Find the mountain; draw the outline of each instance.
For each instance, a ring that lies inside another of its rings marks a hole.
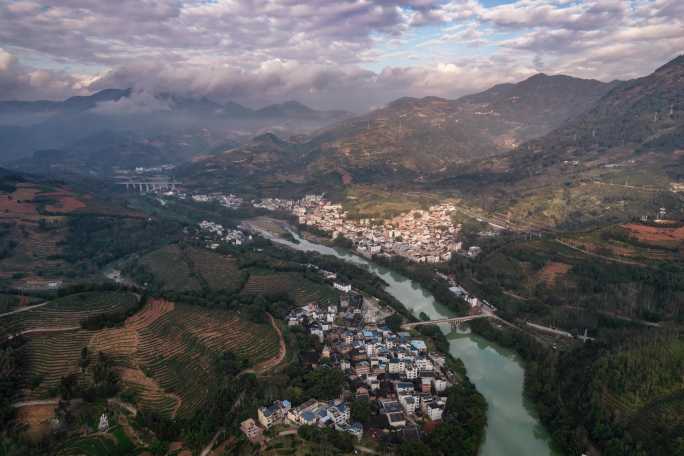
[[[479,199],[517,219],[535,219],[547,225],[564,224],[569,226],[597,219],[614,220],[632,216],[653,215],[662,207],[675,217],[682,214],[681,185],[684,179],[684,56],[680,56],[645,77],[618,83],[591,107],[544,136],[528,141],[509,153],[469,163],[451,170],[449,177],[442,182],[443,186],[465,188]]]
[[[442,172],[455,163],[501,154],[514,148],[527,140],[544,135],[589,107],[616,84],[568,77],[539,74],[516,84],[502,84],[480,93],[455,100],[449,100],[435,97],[398,99],[382,109],[340,123],[312,138],[312,143],[320,145],[328,157],[320,166],[329,166],[332,161],[350,170],[381,166],[393,172],[408,171],[418,175]]]
[[[50,114],[71,113],[85,111],[94,108],[97,103],[109,101],[117,101],[122,98],[129,97],[131,93],[131,89],[119,90],[121,89],[106,89],[89,96],[77,96],[71,97],[63,101],[49,101],[45,100],[39,101],[0,101],[0,115],[25,114]]]
[[[348,112],[340,110],[320,111],[314,110],[307,106],[295,101],[287,101],[286,103],[270,105],[257,110],[253,113],[256,117],[265,118],[284,118],[282,117],[305,119],[333,119],[340,120],[352,116]]]
[[[53,170],[66,167],[61,159],[69,157],[68,168],[75,172],[108,173],[112,166],[127,168],[165,163],[169,160],[178,163],[191,160],[196,155],[210,154],[223,145],[233,146],[247,141],[253,136],[269,131],[275,131],[284,136],[307,134],[350,115],[342,111],[318,111],[296,102],[288,102],[254,110],[234,102],[221,103],[206,97],[195,98],[169,93],[152,94],[130,90],[107,89],[88,96],[73,97],[63,101],[40,101],[30,102],[10,101],[0,102],[0,162],[7,164],[19,160],[18,167],[29,170],[35,165],[48,166],[43,159],[38,163],[32,163],[33,152],[43,150],[61,150],[63,154],[50,154],[54,161],[48,165]],[[91,145],[87,151],[79,145],[86,141]],[[103,166],[92,167],[98,160]]]
[[[561,76],[550,76],[539,74],[519,83],[498,85],[484,92],[454,100],[435,97],[415,98],[406,97],[396,100],[385,107],[365,115],[347,119],[297,141],[296,153],[288,156],[289,161],[277,160],[272,163],[261,162],[261,174],[272,170],[269,181],[276,175],[289,182],[302,182],[319,179],[335,174],[343,183],[389,181],[412,182],[431,175],[441,175],[457,164],[505,153],[526,140],[540,136],[560,126],[562,122],[582,112],[612,88],[616,84]],[[307,109],[296,103],[286,103],[257,111],[264,115],[286,112],[292,115],[302,115]],[[225,166],[216,166],[222,157],[214,157],[206,165],[214,169],[240,168],[245,162],[233,160],[234,151],[226,158]],[[206,176],[200,168],[206,164],[200,162],[191,165],[200,175]]]

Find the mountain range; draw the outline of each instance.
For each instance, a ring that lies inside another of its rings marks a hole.
[[[296,142],[258,138],[240,147],[192,164],[182,171],[188,182],[200,182],[204,186],[238,185],[245,181],[269,191],[291,188],[307,190],[325,183],[324,188],[354,184],[389,185],[404,189],[447,192],[517,220],[529,219],[546,226],[581,224],[588,219],[628,217],[653,213],[656,206],[682,211],[682,199],[676,192],[684,178],[684,57],[678,57],[644,78],[606,83],[563,76],[536,75],[516,84],[500,84],[480,93],[451,101],[435,97],[398,99],[381,109],[337,123]]]
[[[318,111],[294,101],[271,105],[255,110],[233,102],[220,103],[204,98],[195,99],[167,93],[153,94],[125,89],[106,89],[89,96],[72,97],[63,101],[0,101],[0,147],[3,151],[0,163],[23,160],[17,165],[29,169],[35,164],[30,161],[37,150],[42,159],[38,165],[45,165],[45,157],[63,157],[52,165],[63,166],[65,157],[80,172],[104,174],[113,166],[129,167],[168,162],[182,162],[219,146],[235,146],[244,140],[267,131],[275,131],[285,136],[298,135],[316,130],[351,115],[344,111]],[[44,150],[60,152],[44,154]]]

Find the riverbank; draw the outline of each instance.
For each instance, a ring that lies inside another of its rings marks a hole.
[[[487,426],[484,441],[479,452],[480,456],[507,456],[511,454],[524,454],[546,456],[557,455],[550,447],[550,439],[537,417],[532,405],[523,395],[524,371],[518,355],[471,333],[452,331],[447,324],[440,327],[449,340],[449,354],[463,361],[471,381],[487,400]],[[442,305],[419,284],[394,271],[345,250],[316,244],[294,233],[300,244],[295,244],[273,237],[272,241],[300,251],[318,252],[324,255],[331,255],[367,269],[387,283],[386,291],[401,303],[415,318],[424,312],[431,320],[456,316],[454,311]]]

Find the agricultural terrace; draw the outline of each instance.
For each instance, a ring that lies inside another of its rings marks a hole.
[[[279,356],[279,337],[270,324],[257,324],[241,320],[230,312],[174,303],[163,300],[150,300],[139,312],[128,318],[122,327],[93,331],[77,330],[30,334],[22,348],[28,367],[25,375],[23,392],[19,392],[17,400],[43,399],[54,396],[62,378],[72,374],[80,374],[79,361],[82,349],[86,346],[91,357],[102,351],[113,359],[124,390],[134,393],[138,408],[154,411],[168,417],[179,416],[189,417],[203,406],[211,396],[215,384],[214,361],[219,354],[229,351],[249,359],[252,365]]]
[[[318,302],[331,304],[336,302],[337,295],[334,289],[325,284],[317,283],[307,279],[301,274],[293,272],[270,272],[250,271],[250,275],[248,280],[242,290],[242,293],[252,295],[269,295],[286,294],[298,305],[305,305],[312,302]]]
[[[230,256],[218,254],[205,249],[191,248],[187,248],[185,251],[186,256],[194,271],[205,280],[208,287],[212,289],[220,289],[239,290],[242,285],[241,274],[236,259]]]
[[[162,288],[177,291],[187,291],[202,289],[202,283],[198,277],[193,272],[184,256],[183,250],[178,245],[173,244],[151,252],[142,257],[140,261],[147,271],[151,273]]]
[[[197,290],[203,287],[214,289],[225,289],[235,291],[239,290],[242,285],[243,275],[239,269],[237,261],[233,257],[212,252],[208,250],[176,245],[174,244],[159,249],[149,253],[142,258],[140,262],[147,272],[153,275],[154,279],[161,288],[176,291],[186,291]]]
[[[684,227],[678,226],[658,226],[630,223],[630,224],[611,226],[602,228],[585,233],[568,236],[566,241],[576,247],[594,254],[616,258],[622,261],[640,264],[650,261],[680,261],[682,252],[684,252]]]
[[[20,349],[26,361],[26,371],[24,377],[24,389],[16,400],[36,400],[52,398],[57,395],[56,391],[62,378],[80,372],[79,361],[82,349],[87,346],[93,333],[89,331],[76,330],[63,332],[47,333],[28,337],[26,342]]]
[[[117,425],[106,433],[98,433],[74,439],[66,443],[62,450],[57,453],[58,456],[98,456],[123,455],[136,454],[135,446],[126,434],[122,427]]]
[[[42,330],[73,329],[78,329],[83,320],[90,317],[107,314],[126,312],[135,307],[138,302],[137,296],[131,293],[111,291],[103,292],[97,292],[79,293],[56,299],[43,306],[36,307],[30,310],[0,318],[0,334],[7,336],[21,333],[26,331],[37,332]]]
[[[177,411],[177,415],[188,417],[198,410],[210,396],[215,382],[213,368],[215,356],[226,351],[230,351],[247,358],[254,364],[277,355],[279,350],[279,338],[270,325],[260,325],[240,320],[236,315],[225,311],[208,309],[179,304],[175,304],[175,308],[154,319],[146,326],[139,330],[139,343],[137,351],[134,356],[135,362],[147,376],[155,380],[166,392],[176,394],[180,397],[182,402]]]

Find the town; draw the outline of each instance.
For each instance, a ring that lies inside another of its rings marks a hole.
[[[287,318],[287,325],[301,327],[320,341],[322,348],[316,359],[309,361],[312,366],[325,365],[343,371],[348,386],[340,398],[322,402],[312,397],[294,407],[289,400],[283,399],[259,408],[256,416],[241,423],[241,430],[252,443],[265,444],[265,431],[275,426],[294,428],[306,425],[346,432],[360,440],[366,431],[370,432],[371,438],[378,439],[384,434],[397,433],[403,438],[419,438],[423,426],[440,423],[446,404],[446,389],[457,381],[454,374],[447,366],[445,355],[429,351],[425,341],[408,332],[392,331],[384,321],[395,312],[379,304],[377,299],[353,289],[350,284],[338,281],[334,272],[318,270],[340,292],[338,305],[309,304],[291,311]],[[366,426],[353,420],[349,400],[366,401],[377,409]]]
[[[461,226],[452,222],[451,215],[457,208],[452,204],[446,203],[430,206],[427,210],[415,209],[387,220],[380,220],[364,218],[356,220],[348,217],[341,204],[334,204],[326,200],[322,194],[309,194],[298,200],[275,198],[267,198],[246,202],[241,197],[231,194],[199,194],[189,195],[172,190],[162,194],[166,196],[173,196],[201,203],[216,202],[227,208],[236,209],[245,204],[249,204],[255,208],[285,212],[296,216],[299,224],[312,227],[327,233],[334,239],[342,237],[352,242],[357,253],[367,257],[375,255],[400,256],[416,262],[427,263],[436,263],[449,261],[454,252],[473,257],[480,253],[479,246],[472,246],[464,252],[462,242],[458,240]]]
[[[398,255],[417,262],[437,263],[449,260],[453,252],[459,252],[462,248],[462,242],[458,241],[460,226],[453,223],[450,214],[456,209],[454,205],[447,203],[432,206],[425,210],[415,209],[388,220],[377,220],[365,218],[357,220],[351,219],[340,204],[333,204],[325,200],[323,195],[308,195],[298,201],[274,198],[270,198],[252,203],[254,207],[276,210],[288,211],[298,217],[299,224],[310,226],[330,233],[333,238],[340,236],[350,240],[359,254],[369,257],[375,255]],[[468,250],[469,255],[474,256],[479,253],[479,249]]]

